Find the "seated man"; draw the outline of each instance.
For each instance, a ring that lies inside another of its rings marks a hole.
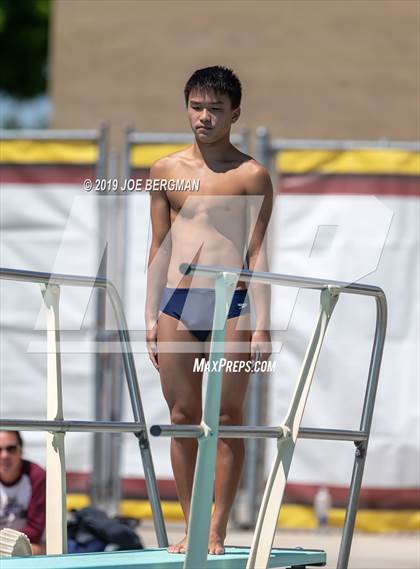
[[[45,554],[45,547],[43,541],[46,513],[45,509],[46,497],[46,474],[44,469],[32,462],[22,459],[22,452],[23,442],[19,431],[0,431],[0,529],[9,528],[23,532],[30,540],[34,554]]]

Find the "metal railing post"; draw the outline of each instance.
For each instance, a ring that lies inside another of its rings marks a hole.
[[[383,293],[376,296],[377,316],[374,344],[372,352],[363,408],[360,430],[366,433],[366,439],[362,441],[355,441],[356,448],[348,499],[337,564],[337,569],[347,569],[355,524],[369,437],[374,404],[379,376],[379,371],[386,331],[387,307],[385,295]],[[281,153],[282,151],[301,150],[350,151],[365,149],[388,150],[399,150],[411,152],[420,152],[420,142],[392,141],[386,139],[372,140],[319,140],[291,139],[272,139],[271,144],[272,152]]]
[[[118,288],[121,302],[124,302],[126,295],[126,274],[127,260],[126,255],[127,245],[126,233],[127,222],[126,218],[127,206],[127,199],[122,197],[119,191],[114,196],[106,195],[101,197],[113,203],[113,209],[107,208],[107,213],[113,217],[108,220],[112,231],[111,235],[107,234],[107,246],[111,247],[110,259],[114,263],[108,262],[108,270],[113,281]],[[110,433],[103,436],[104,450],[104,466],[107,472],[105,491],[105,500],[108,510],[113,514],[118,514],[121,491],[120,465],[121,461],[121,447],[122,433]],[[124,372],[122,359],[119,354],[109,354],[109,370],[104,392],[107,419],[120,421],[122,413],[123,385]],[[113,151],[109,158],[108,179],[118,179],[118,155]],[[107,334],[112,342],[118,339],[118,334],[113,330]]]
[[[103,434],[97,432],[93,433],[92,469],[89,492],[92,506],[99,507],[104,505],[105,486],[104,451],[104,444],[105,440]],[[108,248],[103,246],[107,241],[108,219],[106,194],[100,194],[96,195],[98,214],[97,251],[101,259],[98,271],[100,277],[106,278],[107,272]],[[106,380],[106,370],[108,366],[109,355],[96,350],[95,359],[94,386],[95,393],[94,404],[94,416],[96,420],[107,418],[104,412],[103,386]],[[106,291],[100,287],[97,292],[96,305],[96,327],[95,342],[100,343],[109,337],[105,330],[106,326]],[[107,174],[108,128],[105,124],[101,126],[98,144],[98,160],[96,170],[96,179],[104,179]]]
[[[415,141],[411,142],[407,141],[391,141],[386,139],[372,140],[339,140],[317,139],[312,140],[298,139],[272,139],[270,145],[273,152],[281,150],[325,150],[340,151],[349,150],[372,149],[399,150],[403,150],[416,152],[420,151],[420,142]]]
[[[209,359],[210,369],[208,376],[206,395],[201,426],[203,431],[201,436],[198,440],[198,450],[193,485],[190,515],[188,523],[187,544],[187,550],[183,569],[198,569],[206,566],[211,509],[213,494],[218,436],[219,420],[223,370],[217,365],[224,354],[224,342],[226,330],[226,321],[233,294],[237,281],[236,276],[221,272],[215,283],[216,289],[215,306]]]
[[[239,144],[239,146],[240,150],[246,154],[249,154],[250,150],[250,132],[248,128],[247,127],[243,127],[240,132],[241,140]]]
[[[145,418],[138,383],[134,359],[130,344],[130,339],[127,324],[119,296],[114,286],[108,280],[108,289],[110,300],[114,309],[118,324],[118,333],[123,350],[122,354],[124,367],[134,419],[142,425],[145,425]],[[159,546],[164,547],[168,546],[168,541],[154,468],[147,431],[144,429],[137,435],[144,471],[145,481],[148,494],[151,505],[153,519]]]
[[[307,349],[292,399],[284,421],[281,426],[284,432],[283,437],[278,439],[277,446],[277,453],[266,486],[260,509],[247,565],[247,569],[267,567],[276,529],[277,523],[296,442],[307,399],[319,356],[330,318],[338,299],[338,290],[328,285],[321,293],[319,317]]]
[[[259,484],[260,480],[260,476],[263,466],[259,460],[259,451],[257,441],[254,439],[249,440],[244,468],[245,483],[246,517],[245,522],[241,522],[241,526],[250,527],[255,527],[260,496]],[[262,378],[260,373],[253,373],[250,379],[249,386],[248,413],[247,424],[256,426],[260,423],[261,407],[261,390]]]
[[[360,427],[367,435],[367,440],[356,442],[356,450],[348,501],[337,563],[337,569],[346,569],[348,566],[353,535],[366,457],[373,415],[385,338],[387,321],[387,304],[385,294],[376,297],[377,317],[375,331],[374,343],[372,351],[361,421]]]
[[[101,277],[91,277],[72,275],[55,274],[33,271],[3,268],[0,267],[0,278],[8,280],[37,283],[42,285],[55,286],[73,286],[101,288],[105,289],[108,293],[118,326],[118,336],[121,343],[124,367],[135,424],[131,424],[131,428],[127,428],[127,423],[117,423],[124,428],[116,428],[115,432],[132,432],[138,438],[146,485],[151,506],[153,519],[159,547],[167,547],[168,541],[150,447],[137,377],[134,359],[131,348],[127,324],[118,291],[110,281]],[[67,421],[59,420],[60,427],[51,429],[52,432],[63,433],[69,430],[82,432],[95,431],[95,428],[87,429],[84,422]],[[34,430],[42,429],[42,425],[53,423],[49,422],[30,421],[26,423],[21,421],[0,421],[0,425],[6,425],[11,428],[17,425],[26,425],[25,429]],[[114,432],[109,422],[105,428],[99,428],[98,422],[89,422],[97,426],[98,430],[102,432]],[[37,429],[30,429],[28,424],[37,425]],[[53,512],[53,519],[57,517],[57,512]]]
[[[269,172],[270,170],[271,155],[270,148],[270,143],[269,132],[267,128],[261,126],[256,129],[255,150],[255,154],[256,160],[266,167]]]
[[[46,460],[47,467],[46,484],[46,530],[47,554],[61,554],[67,551],[66,491],[66,476],[64,438],[66,434],[59,432],[48,432],[47,437]],[[59,322],[59,306],[60,290],[59,286],[42,284],[41,290],[47,313],[47,420],[63,420],[60,341]]]

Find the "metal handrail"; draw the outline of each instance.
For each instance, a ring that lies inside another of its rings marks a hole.
[[[275,155],[279,152],[291,150],[314,150],[337,151],[339,152],[349,150],[383,150],[387,151],[398,150],[410,152],[420,152],[420,141],[394,141],[386,139],[372,140],[334,140],[312,139],[307,140],[303,139],[285,139],[277,138],[271,139],[267,128],[261,126],[256,129],[255,149],[256,159],[274,174],[276,174],[272,167],[272,161]]]
[[[167,133],[145,132],[137,132],[129,130],[127,134],[128,142],[132,144],[187,144],[192,143],[195,139],[192,132]],[[248,134],[248,130],[244,130],[239,133],[233,133],[231,136],[231,142],[234,144],[239,144],[243,142],[244,137]]]
[[[27,431],[41,431],[61,433],[70,432],[100,432],[123,433],[133,433],[139,436],[145,431],[145,426],[135,422],[109,421],[92,421],[70,420],[18,420],[0,419],[1,428],[22,430]]]
[[[20,130],[6,129],[0,129],[0,140],[30,140],[51,141],[55,140],[60,141],[95,141],[99,139],[102,131],[100,129],[74,130],[59,129],[55,130],[39,129],[24,129]]]
[[[372,140],[316,140],[294,139],[285,139],[275,138],[270,140],[270,146],[272,151],[287,150],[335,150],[339,151],[348,150],[375,149],[390,150],[394,149],[412,151],[420,151],[420,142],[416,141],[394,141],[386,139]]]
[[[271,284],[318,290],[323,290],[327,287],[333,287],[340,293],[345,292],[354,294],[358,294],[381,297],[385,297],[383,290],[377,286],[318,278],[303,277],[292,275],[263,272],[254,272],[247,269],[228,268],[220,266],[211,266],[182,263],[180,267],[181,274],[188,275],[193,272],[205,275],[218,275],[223,272],[235,275],[239,280],[249,282],[256,282],[264,284]]]
[[[335,440],[355,440],[357,447],[344,526],[337,567],[343,569],[348,566],[348,562],[361,483],[366,456],[386,329],[387,309],[386,297],[382,289],[375,286],[277,274],[260,273],[232,268],[191,265],[183,264],[180,269],[185,275],[194,272],[211,275],[220,281],[220,277],[280,285],[309,288],[321,290],[321,294],[327,292],[330,298],[344,292],[372,296],[376,299],[377,317],[374,342],[370,364],[368,381],[363,408],[360,431],[345,431],[330,429],[300,429],[298,433],[307,438],[321,438]],[[124,365],[130,392],[135,420],[140,422],[138,433],[143,462],[146,455],[145,451],[150,452],[146,434],[143,430],[145,426],[133,357],[131,351],[126,320],[118,293],[110,281],[102,277],[89,277],[0,268],[0,278],[48,285],[89,286],[104,288],[109,295],[119,326],[118,332],[124,348],[123,353]],[[88,422],[76,421],[47,421],[43,422],[29,421],[26,426],[40,426],[45,430],[56,432],[64,432],[68,430],[85,430]],[[242,434],[238,427],[230,428],[230,435],[258,436],[264,434],[257,427],[245,428]],[[286,431],[277,428],[263,427],[265,436],[274,436],[287,442],[290,438]],[[151,471],[145,467],[146,484],[149,490],[150,482],[157,484],[150,455]],[[110,429],[110,422],[90,422],[96,424],[98,428]],[[7,426],[16,425],[25,426],[22,421],[9,421]],[[197,430],[193,436],[200,437],[201,426],[189,426]],[[118,423],[118,431],[133,425]],[[220,427],[220,435],[228,434],[229,428]],[[164,428],[167,433],[176,426]],[[159,536],[156,520],[154,515],[156,531]],[[148,474],[152,476],[153,480],[148,479]],[[164,538],[166,533],[163,525]],[[186,432],[185,436],[192,436]]]
[[[103,288],[108,295],[117,321],[119,339],[123,347],[122,355],[127,382],[135,423],[132,423],[132,432],[137,432],[143,465],[146,485],[152,511],[153,519],[159,546],[164,547],[168,544],[167,536],[150,448],[137,377],[134,359],[130,345],[130,339],[126,320],[120,297],[117,290],[111,281],[101,276],[96,277],[53,273],[5,268],[0,268],[0,279],[24,282],[30,282],[49,286],[69,286]],[[67,430],[76,430],[76,423],[81,427],[81,422],[53,421],[44,423],[51,428],[41,429],[53,432],[63,432]],[[21,428],[25,430],[24,422],[17,420],[0,421],[0,427],[9,428]],[[35,421],[29,421],[25,427],[35,426],[39,423]],[[97,425],[99,431],[110,430],[108,427]],[[122,432],[119,426],[114,432]],[[58,428],[52,428],[54,423]]]
[[[241,280],[290,286],[320,289],[332,288],[337,293],[346,293],[373,296],[376,302],[376,322],[374,340],[369,367],[368,378],[363,407],[360,430],[367,435],[365,441],[356,443],[357,447],[350,486],[349,496],[337,564],[337,569],[346,569],[348,565],[357,509],[371,426],[386,332],[387,318],[387,303],[384,291],[379,287],[370,285],[329,280],[324,280],[324,286],[321,285],[322,279],[317,279],[285,275],[256,272],[245,270],[224,268],[224,272],[234,274]],[[197,273],[206,274],[220,275],[220,269],[184,264],[180,270],[186,274],[193,271]]]
[[[283,437],[283,433],[278,427],[258,426],[229,426],[221,425],[219,428],[219,437],[224,438],[270,438],[277,439]],[[367,433],[357,430],[335,429],[307,428],[301,427],[298,436],[305,439],[318,439],[356,442],[357,441],[365,441],[368,437]],[[157,436],[183,438],[200,438],[203,434],[203,429],[201,426],[189,425],[153,425],[150,430],[152,436]]]
[[[154,435],[194,437],[201,441],[210,441],[212,435],[255,437],[260,436],[276,438],[283,447],[278,446],[277,457],[268,481],[259,516],[247,567],[254,567],[257,562],[262,566],[266,566],[274,535],[276,521],[275,506],[269,506],[272,495],[277,493],[275,500],[280,505],[293,453],[294,441],[299,435],[305,438],[320,438],[328,440],[353,440],[356,446],[355,458],[344,525],[337,564],[337,569],[346,569],[348,565],[358,503],[372,420],[387,323],[387,305],[385,293],[380,287],[356,283],[260,272],[221,266],[217,267],[183,263],[180,267],[181,274],[194,274],[210,276],[216,280],[216,310],[223,285],[229,287],[231,279],[244,281],[321,290],[321,310],[316,328],[307,350],[298,383],[285,422],[278,427],[230,427],[230,431],[225,427],[210,427],[205,421],[198,425],[154,425],[150,431]],[[373,296],[376,302],[376,326],[360,427],[359,431],[328,429],[299,429],[302,412],[301,401],[305,402],[328,321],[340,293],[344,293]],[[190,538],[193,547],[188,549],[184,568],[193,567],[197,560],[201,562],[205,543],[203,533],[192,520],[201,520],[198,508],[204,508],[204,504],[194,505],[194,489],[190,518]],[[204,493],[205,486],[203,470],[199,471],[196,465],[195,486],[198,472],[200,488]],[[222,357],[212,346],[210,360]],[[219,390],[220,378],[214,376],[213,381]],[[198,464],[204,460],[199,447]],[[222,322],[220,314],[213,322]],[[224,333],[223,329],[220,334],[223,343]],[[214,327],[213,333],[220,331]],[[267,511],[270,519],[266,521]]]

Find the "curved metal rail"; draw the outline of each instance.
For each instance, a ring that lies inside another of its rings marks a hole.
[[[52,512],[47,518],[47,553],[63,553],[66,548],[65,499],[66,491],[65,482],[64,433],[68,431],[99,432],[133,432],[138,439],[144,471],[146,486],[151,505],[153,519],[159,546],[165,548],[168,544],[167,537],[149,442],[133,354],[131,348],[128,328],[121,300],[113,283],[104,277],[97,277],[57,274],[6,268],[0,268],[0,279],[40,284],[47,311],[48,364],[48,404],[47,413],[49,421],[0,420],[0,429],[44,430],[49,432],[47,444],[47,511]],[[62,411],[61,382],[61,364],[59,340],[59,294],[61,286],[91,287],[104,289],[108,295],[117,321],[119,340],[122,346],[122,355],[124,367],[134,419],[134,423],[64,421]]]
[[[380,287],[269,273],[257,273],[225,267],[182,265],[181,270],[186,274],[193,272],[214,276],[216,283],[216,302],[210,360],[215,362],[223,356],[221,350],[224,340],[227,309],[237,280],[254,281],[263,283],[315,289],[321,291],[321,306],[317,322],[306,353],[289,410],[283,423],[276,427],[218,427],[220,403],[221,371],[210,372],[202,424],[194,426],[152,426],[152,435],[197,437],[199,446],[189,527],[189,545],[184,564],[185,568],[205,567],[213,485],[217,437],[269,437],[277,439],[277,453],[265,491],[246,568],[268,567],[269,560],[283,494],[297,437],[354,441],[357,448],[337,568],[347,568],[372,418],[386,330],[387,306],[384,293]],[[138,437],[159,545],[166,546],[167,540],[146,429],[126,320],[118,293],[111,282],[103,278],[62,275],[0,268],[0,278],[40,284],[48,313],[49,400],[47,421],[4,420],[0,422],[1,429],[44,430],[49,431],[50,470],[62,476],[51,480],[51,486],[62,498],[53,500],[54,512],[64,511],[63,490],[65,494],[64,465],[64,433],[70,431],[98,431],[133,432]],[[58,307],[59,286],[87,286],[104,288],[108,294],[118,322],[118,334],[123,347],[122,353],[135,423],[65,421],[62,416]],[[360,294],[375,297],[377,310],[376,328],[360,427],[359,431],[331,429],[300,428],[300,424],[319,353],[333,309],[341,293]],[[61,552],[65,550],[64,536],[61,532]],[[54,539],[56,544],[59,533],[55,527]],[[63,519],[57,527],[63,529]],[[53,455],[58,448],[58,456]]]

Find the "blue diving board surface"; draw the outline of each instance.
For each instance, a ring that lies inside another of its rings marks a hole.
[[[6,558],[0,558],[0,569],[118,569],[182,569],[185,558],[185,554],[173,554],[167,552],[165,548],[95,553],[73,554]],[[276,549],[271,551],[268,567],[272,568],[306,566],[322,566],[326,564],[326,553],[320,550],[292,549]],[[245,569],[250,549],[246,547],[225,547],[225,555],[209,555],[207,559],[207,568],[212,569]]]

